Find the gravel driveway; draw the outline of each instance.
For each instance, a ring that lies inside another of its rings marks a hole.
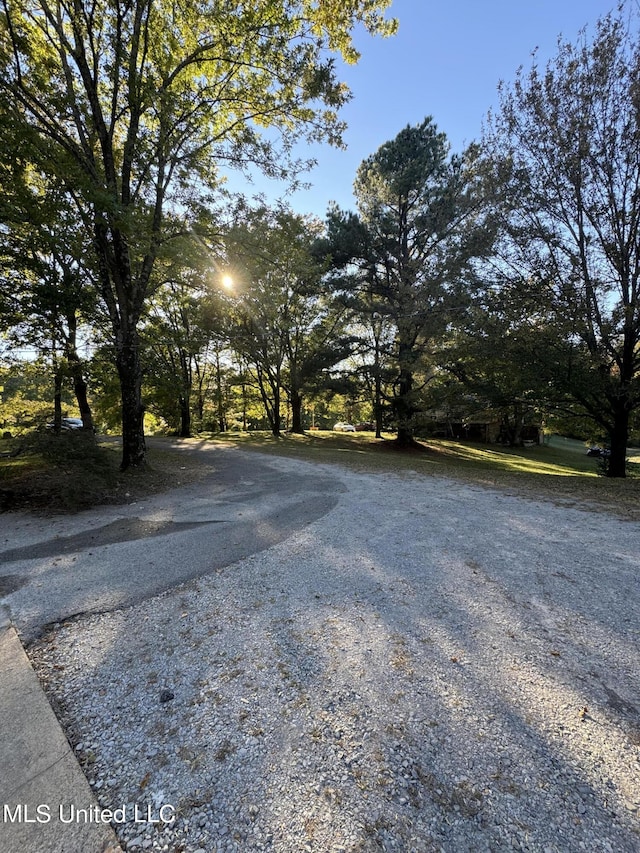
[[[276,851],[280,853],[359,851],[616,851],[640,851],[640,524],[417,474],[366,474],[269,456],[268,464],[287,473],[337,475],[344,486],[336,507],[283,542],[132,607],[64,623],[34,644],[29,652],[102,806],[115,811],[116,829],[125,851]]]

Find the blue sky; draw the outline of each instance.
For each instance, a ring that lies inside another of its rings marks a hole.
[[[329,202],[335,201],[343,208],[353,209],[355,205],[351,190],[357,167],[367,156],[409,124],[416,124],[429,114],[448,137],[454,152],[480,136],[482,121],[489,108],[496,105],[498,81],[512,82],[518,66],[530,67],[535,47],[540,65],[555,54],[559,35],[573,42],[586,24],[591,33],[596,20],[616,6],[616,0],[425,0],[393,0],[391,14],[399,20],[399,33],[392,39],[374,39],[362,33],[356,43],[363,56],[357,66],[343,67],[343,77],[353,92],[353,99],[341,114],[348,123],[345,152],[322,146],[312,149],[319,165],[306,178],[314,185],[288,198],[292,208],[324,218]],[[262,178],[254,185],[272,201],[284,194],[284,187]]]

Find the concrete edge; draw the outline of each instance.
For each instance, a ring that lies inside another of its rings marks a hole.
[[[8,607],[0,604],[0,779],[0,834],[2,838],[0,849],[30,853],[123,853],[112,826],[98,817],[100,807],[79,764],[12,624]],[[74,821],[68,820],[72,808],[82,816]]]

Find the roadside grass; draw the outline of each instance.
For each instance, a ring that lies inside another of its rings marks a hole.
[[[174,451],[154,448],[149,454],[148,464],[141,470],[120,471],[120,442],[116,439],[96,440],[79,432],[66,432],[59,434],[39,432],[17,438],[0,440],[0,511],[27,509],[47,513],[77,512],[95,505],[129,503],[150,494],[166,490],[181,483],[196,480],[206,473],[201,464]]]
[[[609,479],[598,475],[598,460],[562,446],[536,446],[518,449],[434,438],[420,443],[418,447],[405,453],[397,450],[390,434],[377,441],[372,433],[345,434],[318,430],[303,435],[286,434],[277,439],[267,432],[205,434],[191,440],[170,438],[151,441],[144,469],[120,472],[120,443],[118,438],[102,438],[97,442],[78,433],[39,433],[22,440],[18,456],[5,456],[18,449],[18,439],[0,441],[0,509],[33,509],[46,512],[72,512],[100,504],[130,503],[147,495],[199,480],[213,469],[210,459],[205,462],[196,454],[180,452],[180,445],[194,446],[205,441],[229,444],[248,450],[324,463],[338,463],[355,471],[402,474],[417,473],[447,478],[581,508],[612,511],[624,518],[640,520],[640,457],[629,464],[629,475],[625,480]]]
[[[117,462],[114,454],[102,451],[97,445],[93,437],[78,433],[67,432],[57,435],[47,432],[35,432],[12,440],[3,440],[0,445],[3,454],[12,453],[17,454],[0,459],[0,489],[3,509],[35,508],[41,510],[71,511],[101,503],[103,495],[114,487],[117,474]]]

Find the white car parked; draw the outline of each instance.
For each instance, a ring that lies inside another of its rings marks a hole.
[[[339,422],[334,425],[333,430],[343,432],[355,432],[356,430],[354,425],[347,423]]]

